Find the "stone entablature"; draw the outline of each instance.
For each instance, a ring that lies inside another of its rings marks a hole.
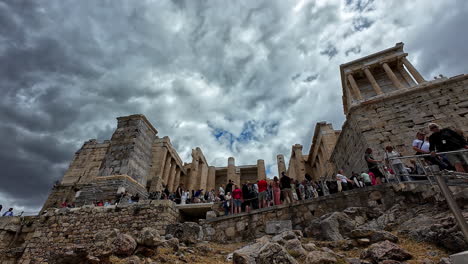
[[[403,51],[404,43],[397,43],[394,47],[381,51],[348,63],[340,65],[343,94],[343,104],[345,115],[352,106],[357,105],[371,98],[378,97],[392,91],[406,89],[425,82],[424,78],[421,75],[409,61],[406,57],[408,54]]]

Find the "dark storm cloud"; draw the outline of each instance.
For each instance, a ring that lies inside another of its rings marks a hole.
[[[169,135],[184,161],[189,161],[191,148],[201,147],[211,165],[224,166],[228,156],[235,156],[237,164],[253,164],[259,158],[265,159],[269,169],[276,164],[276,154],[281,153],[288,157],[293,143],[302,143],[307,150],[315,121],[330,120],[338,130],[343,120],[339,74],[339,64],[388,47],[399,41],[405,41],[413,62],[425,73],[466,73],[467,41],[462,25],[467,24],[467,4],[454,1],[444,1],[433,7],[424,1],[393,2],[356,0],[340,1],[167,1],[0,1],[0,121],[0,136],[4,139],[0,144],[0,163],[3,173],[0,179],[0,198],[15,206],[37,209],[43,202],[54,180],[61,178],[76,150],[89,138],[108,139],[115,128],[117,116],[143,112],[157,128],[161,136]],[[437,24],[423,20],[438,16]],[[217,138],[213,128],[225,132]]]

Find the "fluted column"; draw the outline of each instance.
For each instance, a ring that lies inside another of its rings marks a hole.
[[[380,87],[373,76],[368,67],[366,67],[363,69],[365,74],[367,78],[371,84],[375,92],[379,95],[383,93]]]
[[[281,177],[282,173],[283,172],[287,172],[285,163],[284,159],[284,155],[280,154],[278,156],[277,154],[277,159],[278,173],[278,177]]]
[[[265,164],[264,160],[259,159],[258,161],[257,159],[257,180],[265,180],[266,178],[266,173]]]
[[[168,184],[168,180],[170,172],[171,166],[171,162],[172,158],[170,154],[168,153],[164,167],[164,170],[162,175],[162,179],[164,184]]]
[[[177,165],[176,171],[175,178],[174,176],[173,190],[175,191],[179,185],[180,183],[180,179],[181,171],[179,167]]]
[[[209,166],[208,170],[208,174],[207,189],[208,190],[216,189],[215,183],[216,179],[216,170],[214,166]]]
[[[407,57],[402,57],[401,60],[411,74],[418,83],[418,84],[421,83],[425,82],[425,80],[422,76],[416,69],[406,58]]]
[[[354,94],[357,97],[354,99],[361,100],[362,100],[362,97],[358,86],[352,74],[348,74],[347,77],[352,89]]]
[[[169,175],[168,182],[167,180],[168,188],[171,191],[173,191],[173,186],[175,178],[175,177],[177,170],[177,165],[174,160],[172,160],[171,165],[171,169]]]
[[[235,160],[233,157],[229,157],[228,159],[228,163],[227,174],[228,180],[230,180],[234,181],[235,184],[240,185],[240,177],[237,177],[235,164]]]
[[[394,85],[397,89],[404,89],[403,85],[401,83],[391,69],[388,64],[384,62],[383,64],[382,62],[382,66],[385,71],[387,75],[390,79]]]

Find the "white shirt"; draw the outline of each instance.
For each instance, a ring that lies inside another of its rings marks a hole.
[[[430,143],[428,141],[424,141],[423,143],[423,140],[415,139],[412,144],[413,147],[416,147],[426,152],[431,152],[429,151]]]
[[[338,179],[342,182],[345,183],[347,183],[347,177],[343,175],[339,174],[336,175],[337,179]]]
[[[391,152],[386,152],[386,155],[387,159],[398,157],[401,155],[398,152],[394,151]],[[399,159],[392,159],[394,160],[389,160],[392,165],[400,164],[403,162]]]

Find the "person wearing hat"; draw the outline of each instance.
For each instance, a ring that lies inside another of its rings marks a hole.
[[[432,133],[429,139],[431,155],[434,157],[436,156],[436,152],[447,152],[468,149],[468,144],[465,138],[453,130],[448,128],[441,128],[438,124],[434,123],[429,123],[428,126]],[[468,155],[465,153],[450,153],[446,155],[448,160],[455,168],[459,172],[466,172],[464,168],[464,164],[467,164],[465,155]]]

